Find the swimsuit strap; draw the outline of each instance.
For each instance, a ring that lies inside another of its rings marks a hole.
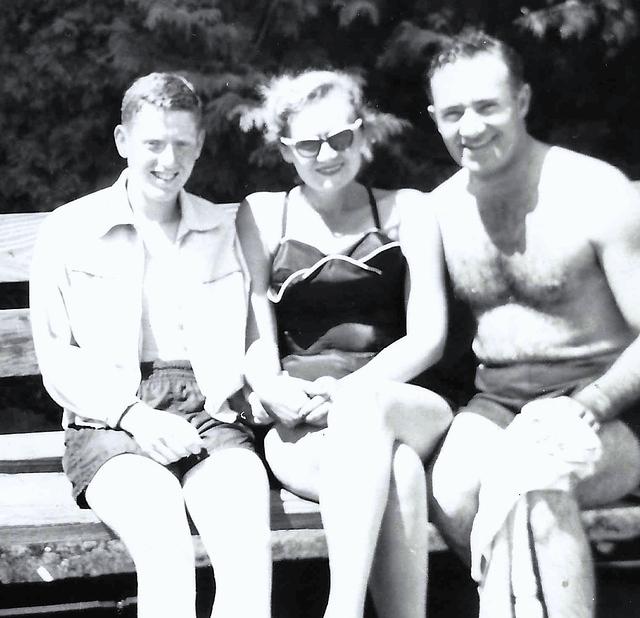
[[[286,192],[284,200],[282,215],[281,232],[281,236],[280,241],[281,243],[284,237],[285,237],[287,225],[287,216],[289,201],[289,197],[291,189]]]
[[[373,192],[371,188],[367,186],[366,188],[369,198],[369,202],[371,209],[375,225],[378,231],[380,231],[381,227],[380,219],[377,204]]]
[[[368,195],[370,208],[371,208],[372,215],[376,229],[380,232],[381,226],[379,213],[377,205],[372,189],[367,186],[366,189]],[[285,193],[282,215],[281,232],[281,242],[283,238],[285,238],[287,226],[287,219],[289,200],[291,189]]]

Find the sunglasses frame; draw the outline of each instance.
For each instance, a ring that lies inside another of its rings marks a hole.
[[[354,122],[330,134],[323,138],[319,137],[308,139],[297,140],[287,137],[279,137],[281,143],[295,150],[298,155],[305,158],[312,158],[318,155],[322,147],[322,143],[328,143],[331,148],[337,152],[342,152],[346,150],[353,144],[353,140],[355,136],[355,132],[362,126],[363,122],[362,118],[357,118]],[[332,138],[346,131],[350,131],[352,136],[348,145],[343,149],[335,148],[331,143]],[[303,152],[298,149],[298,145],[303,142],[315,142],[318,148],[312,153]]]

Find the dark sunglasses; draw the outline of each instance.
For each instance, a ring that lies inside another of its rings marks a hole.
[[[333,150],[340,152],[349,148],[353,143],[355,131],[362,126],[363,119],[359,118],[343,129],[342,129],[323,138],[300,140],[296,140],[286,137],[280,137],[281,143],[294,149],[300,156],[308,158],[317,156],[323,143],[327,142]]]

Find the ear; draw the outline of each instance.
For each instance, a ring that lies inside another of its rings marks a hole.
[[[518,93],[516,98],[518,107],[518,113],[520,118],[524,119],[527,115],[529,111],[531,100],[532,93],[531,88],[529,84],[524,84],[520,89]]]
[[[114,138],[117,150],[119,154],[122,158],[127,159],[128,155],[127,138],[128,138],[127,129],[124,125],[120,124],[115,127],[114,132]]]
[[[199,132],[196,145],[196,160],[200,156],[204,143],[206,135],[205,130],[201,129]]]
[[[431,118],[434,122],[436,122],[436,118],[435,109],[433,104],[429,104],[431,105],[428,105],[427,110]]]
[[[285,145],[278,141],[278,147],[281,155],[285,162],[293,164],[295,160],[291,148]]]

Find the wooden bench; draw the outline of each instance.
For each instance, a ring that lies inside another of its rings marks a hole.
[[[80,510],[70,498],[69,485],[61,470],[62,431],[1,435],[0,443],[0,584],[18,584],[133,572],[134,567],[126,550],[117,537],[88,510]],[[273,560],[286,560],[326,557],[326,546],[317,505],[274,489],[271,494]],[[38,227],[46,214],[0,214],[0,282],[27,282],[31,254]],[[39,373],[31,338],[28,308],[0,310],[0,379],[18,376],[33,376]],[[584,512],[583,519],[590,538],[605,549],[615,542],[640,536],[640,507],[628,502]],[[429,524],[431,551],[446,550],[446,545],[433,526]],[[208,558],[198,537],[193,535],[198,565],[208,565]]]

